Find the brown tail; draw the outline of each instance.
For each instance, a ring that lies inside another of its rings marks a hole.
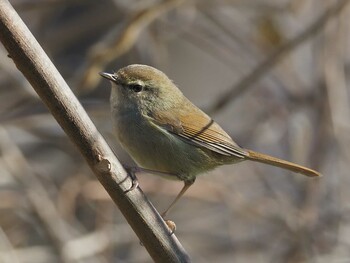
[[[248,154],[247,159],[254,161],[263,163],[289,170],[298,173],[311,177],[318,177],[322,175],[320,173],[316,171],[287,161],[280,159],[267,155],[249,150],[247,150],[249,155]]]

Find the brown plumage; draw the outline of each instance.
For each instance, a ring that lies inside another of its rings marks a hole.
[[[102,73],[100,74],[112,82],[112,92],[111,96],[112,118],[118,140],[135,161],[141,167],[167,174],[171,178],[184,181],[185,185],[172,204],[163,214],[163,217],[175,203],[194,182],[197,175],[212,169],[220,165],[231,164],[246,160],[259,162],[275,166],[312,177],[320,176],[319,172],[290,162],[242,148],[236,144],[226,132],[206,114],[190,102],[165,74],[154,68],[143,65],[131,65],[121,69],[116,74]]]

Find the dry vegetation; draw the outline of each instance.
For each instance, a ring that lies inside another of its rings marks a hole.
[[[225,0],[211,1],[195,0],[139,1],[116,0],[112,1],[19,0],[11,2],[76,94],[96,125],[123,162],[133,164],[112,138],[108,104],[109,83],[102,81],[96,73],[102,70],[111,71],[131,63],[140,63],[152,65],[165,71],[192,101],[214,117],[240,145],[303,164],[321,171],[325,177],[315,180],[267,166],[247,162],[232,166],[223,167],[200,177],[170,214],[177,226],[177,236],[195,262],[346,262],[350,261],[350,221],[348,221],[350,144],[349,64],[350,58],[350,8],[346,0],[331,1],[307,0]],[[0,51],[0,262],[151,262],[150,257],[75,148],[42,104],[1,46]],[[157,208],[162,211],[181,188],[182,184],[142,173],[139,177],[140,185]]]

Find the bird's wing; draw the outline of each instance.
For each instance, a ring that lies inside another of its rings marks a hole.
[[[224,130],[205,113],[198,109],[197,111],[191,111],[189,112],[185,110],[176,115],[165,112],[149,117],[153,123],[164,129],[168,132],[177,136],[184,140],[185,142],[193,144],[197,146],[205,148],[217,153],[227,156],[235,156],[243,159],[248,155],[247,151],[238,146]]]

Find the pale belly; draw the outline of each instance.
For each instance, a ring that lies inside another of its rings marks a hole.
[[[184,141],[175,135],[169,133],[161,128],[157,127],[153,124],[143,120],[130,121],[131,118],[123,117],[125,118],[118,118],[114,126],[118,140],[124,148],[139,166],[149,169],[176,175],[173,179],[186,180],[192,180],[198,174],[214,168],[219,165],[224,164],[220,161],[212,158],[212,153],[208,150],[197,147]]]

